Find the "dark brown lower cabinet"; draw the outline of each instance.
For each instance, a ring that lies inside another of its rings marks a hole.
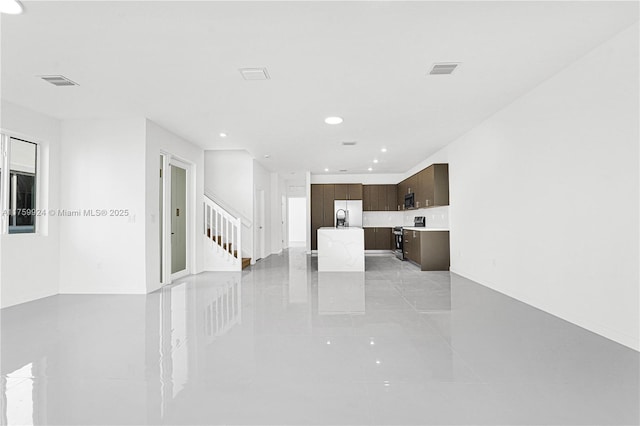
[[[373,250],[375,245],[375,232],[376,228],[364,228],[364,242],[365,250]]]
[[[420,236],[421,232],[412,230],[404,230],[403,234],[404,238],[403,246],[404,254],[405,259],[411,260],[415,263],[420,264]]]
[[[365,246],[365,250],[392,250],[394,243],[393,239],[392,228],[364,228]]]
[[[420,266],[422,271],[447,271],[450,267],[450,256],[449,231],[422,231],[404,230],[404,257]]]

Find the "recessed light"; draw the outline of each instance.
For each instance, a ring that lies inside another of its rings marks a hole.
[[[0,13],[10,14],[15,15],[23,13],[23,8],[20,2],[15,0],[0,0]]]
[[[265,154],[264,157],[265,159],[269,159],[270,157],[270,155],[269,154]]]
[[[374,163],[378,163],[379,160],[378,159],[374,159],[373,162]]]
[[[343,119],[340,117],[334,116],[329,117],[325,118],[325,123],[327,124],[334,125],[339,124],[343,122]]]
[[[324,171],[327,172],[330,170],[327,168],[325,168]]]
[[[220,137],[225,138],[228,136],[226,133],[222,132],[219,134]]]
[[[387,150],[386,148],[382,148],[381,151],[382,152],[384,153],[388,151]]]
[[[371,166],[370,168],[369,166],[368,171],[372,171],[373,170]]]

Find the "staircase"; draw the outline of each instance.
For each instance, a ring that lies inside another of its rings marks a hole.
[[[204,238],[206,239],[205,246],[205,270],[212,271],[239,271],[249,266],[252,260],[247,257],[242,257],[242,251],[241,247],[242,237],[241,235],[242,225],[241,219],[233,216],[212,200],[205,196],[203,204],[204,212]]]

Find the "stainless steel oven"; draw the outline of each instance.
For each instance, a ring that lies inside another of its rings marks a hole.
[[[403,228],[400,226],[393,228],[393,231],[395,243],[395,248],[394,252],[397,258],[404,261],[403,239]]]

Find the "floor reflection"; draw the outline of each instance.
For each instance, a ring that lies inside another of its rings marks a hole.
[[[158,381],[151,380],[148,391],[149,402],[156,400],[155,404],[159,406],[156,421],[161,421],[174,402],[190,383],[197,382],[207,367],[210,346],[242,323],[242,285],[240,273],[226,273],[217,276],[218,280],[202,277],[192,277],[183,282],[165,287],[159,291],[155,298],[155,303],[149,303],[147,318],[159,318],[158,333],[152,333],[157,339],[148,339],[147,362],[149,368],[158,367],[157,373]],[[150,417],[156,414],[150,411]]]
[[[34,391],[33,362],[28,364],[3,377],[4,397],[2,403],[7,408],[3,412],[4,416],[2,424],[25,425],[34,425]]]
[[[638,420],[638,354],[451,273],[419,271],[417,267],[388,256],[367,257],[365,273],[318,273],[315,260],[299,249],[268,257],[242,273],[202,273],[145,296],[58,296],[1,310],[1,418],[3,424],[376,424],[478,423],[489,424],[555,423],[578,424],[593,420],[603,424],[632,424]],[[537,410],[542,403],[548,410]]]
[[[365,314],[365,272],[318,272],[318,315],[351,314]]]

